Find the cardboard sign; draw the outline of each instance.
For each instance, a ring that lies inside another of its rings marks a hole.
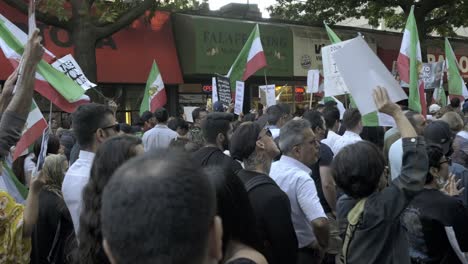
[[[84,74],[82,70],[72,55],[68,54],[54,62],[52,65],[54,68],[64,73],[68,76],[84,89],[87,90],[93,87],[96,87],[96,84],[90,82]]]
[[[349,90],[342,78],[340,71],[337,66],[333,54],[340,50],[350,42],[350,40],[323,47],[322,50],[323,65],[324,83],[324,90],[325,96],[333,96],[337,95],[348,94]]]
[[[236,89],[235,100],[234,113],[238,115],[240,115],[241,114],[243,110],[244,92],[244,82],[240,81],[236,81]]]
[[[218,100],[217,88],[216,81],[216,77],[212,77],[212,104],[216,103]]]
[[[273,106],[271,105],[276,105],[275,85],[273,84],[271,85],[267,85],[259,86],[261,96],[261,100],[262,104],[267,106],[268,107]]]
[[[320,75],[319,70],[310,70],[308,71],[307,80],[307,92],[310,93],[315,93],[319,92],[319,83]]]
[[[226,109],[228,108],[231,103],[232,99],[231,91],[230,80],[229,78],[224,76],[218,75],[216,78],[216,86],[218,97],[218,101],[220,101]]]
[[[379,86],[383,87],[387,90],[389,97],[392,102],[396,102],[407,98],[406,94],[386,67],[368,45],[361,37],[357,37],[337,51],[333,55],[336,65],[339,70],[340,74],[351,93],[361,114],[364,115],[378,110],[372,98],[373,91]]]

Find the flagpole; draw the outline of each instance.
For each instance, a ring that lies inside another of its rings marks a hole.
[[[264,73],[265,85],[268,85],[266,73],[266,69],[264,69]]]

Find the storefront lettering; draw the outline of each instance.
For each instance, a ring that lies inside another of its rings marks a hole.
[[[325,44],[315,44],[315,54],[321,54],[321,48],[327,45]]]
[[[217,44],[221,44],[226,45],[224,44],[237,45],[242,45],[246,42],[248,38],[247,34],[238,33],[218,32],[214,32],[204,31],[203,34],[205,44],[211,42]]]
[[[466,56],[462,56],[458,58],[458,64],[460,68],[461,72],[465,74],[468,73],[468,57]],[[428,54],[427,56],[428,58],[428,62],[432,62],[441,61],[445,60],[444,55],[438,55],[436,61],[436,55],[432,54]]]
[[[42,23],[38,23],[37,27],[40,29],[41,38],[46,39],[44,34],[48,30],[49,37],[53,44],[59,47],[66,48],[72,47],[73,43],[68,32],[60,28],[52,27]],[[97,42],[96,48],[103,48],[107,46],[114,50],[117,49],[117,45],[112,37],[108,37],[101,40]],[[23,23],[15,23],[15,25],[25,32],[27,32],[27,25]],[[46,45],[47,47],[47,42]]]
[[[248,34],[238,33],[221,32],[217,32],[203,31],[203,42],[206,44],[213,44],[228,45],[239,46],[239,47],[244,45],[248,38]],[[264,47],[285,48],[287,47],[287,39],[283,37],[263,35],[261,38],[262,44]]]

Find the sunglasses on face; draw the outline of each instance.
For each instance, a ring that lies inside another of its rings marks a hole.
[[[452,161],[451,157],[446,157],[446,160],[439,163],[439,165],[441,165],[445,163],[447,163],[450,167],[452,165]]]
[[[120,132],[120,126],[119,124],[115,124],[110,126],[105,127],[101,127],[100,129],[105,130],[109,129],[113,129],[116,132]],[[97,129],[96,130],[97,132]]]
[[[260,133],[257,139],[258,140],[262,139],[264,136],[272,137],[272,134],[269,128],[265,128],[261,131],[265,131],[265,132],[262,136],[260,131]]]

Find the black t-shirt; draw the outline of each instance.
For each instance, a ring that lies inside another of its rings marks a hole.
[[[255,216],[259,232],[265,248],[263,253],[269,264],[281,264],[296,263],[298,244],[293,224],[291,218],[291,206],[288,196],[280,188],[273,179],[266,175],[251,171],[243,170],[238,172],[239,177],[245,185],[251,179],[259,177],[268,182],[267,184],[258,185],[249,191],[248,193]]]
[[[468,251],[468,212],[459,199],[447,195],[435,189],[425,189],[414,198],[405,210],[401,217],[402,224],[407,231],[410,248],[410,256],[413,260],[417,260],[421,263],[443,263],[452,264],[461,263],[452,248],[447,237],[445,227],[452,227],[455,233],[460,249],[464,252]]]
[[[320,157],[318,161],[318,162],[311,166],[312,173],[312,177],[315,183],[319,199],[325,213],[329,213],[332,212],[331,208],[326,200],[323,192],[320,174],[320,167],[323,166],[330,166],[331,163],[333,159],[333,153],[331,149],[326,144],[320,143]]]
[[[231,168],[233,172],[237,172],[242,169],[241,164],[230,157],[224,154],[219,148],[215,147],[203,147],[192,154],[192,160],[197,163],[203,167],[214,166],[221,166]]]

